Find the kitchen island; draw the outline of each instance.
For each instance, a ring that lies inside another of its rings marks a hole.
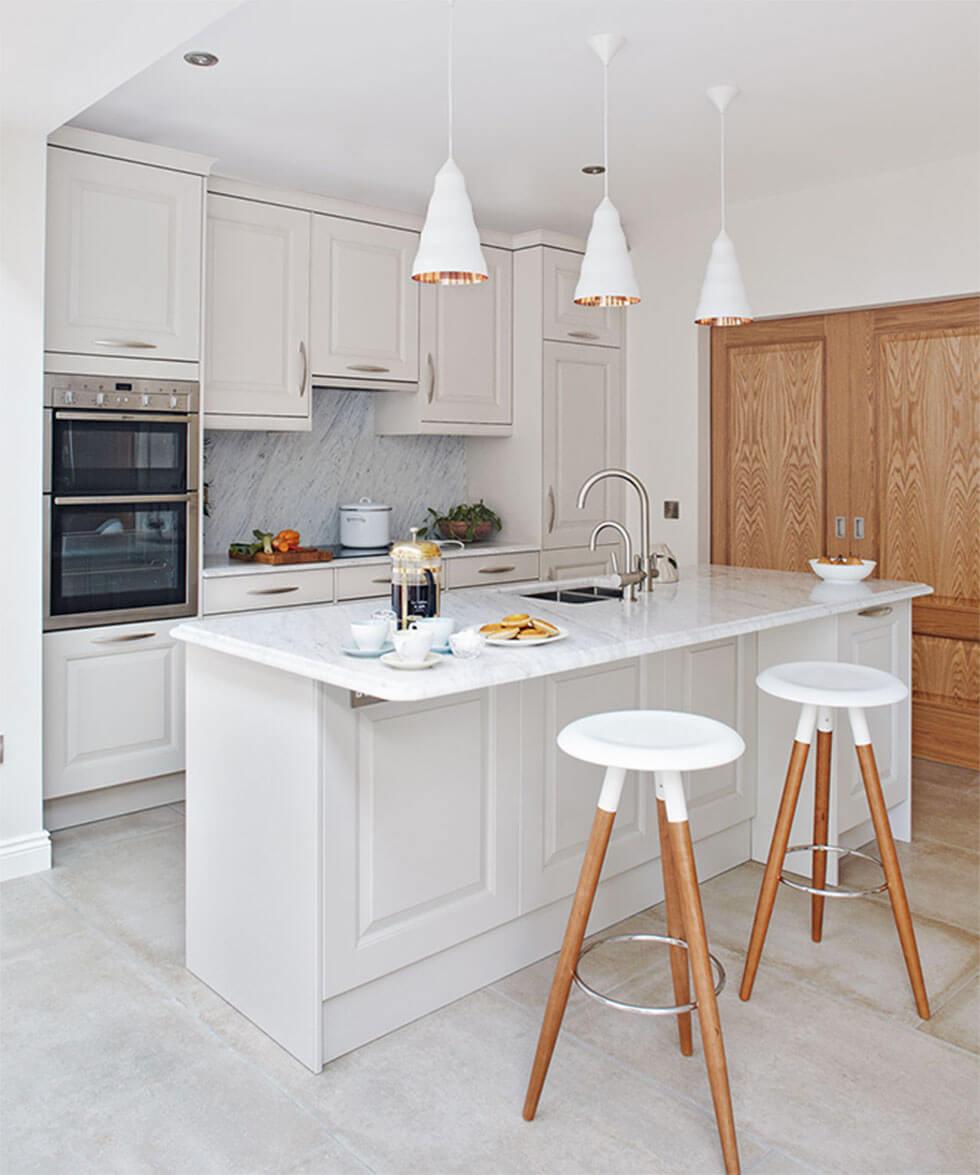
[[[406,673],[342,654],[350,621],[373,611],[373,601],[220,617],[180,625],[173,634],[187,643],[187,967],[312,1070],[343,1053],[554,951],[560,940],[598,792],[601,770],[560,755],[554,741],[562,726],[586,713],[625,708],[668,708],[708,714],[739,729],[748,747],[742,759],[689,781],[690,818],[702,880],[751,858],[765,859],[797,709],[756,691],[755,675],[768,664],[797,659],[845,660],[878,666],[910,681],[911,598],[931,592],[926,585],[876,581],[832,587],[807,575],[701,565],[630,604],[611,599],[572,606],[524,595],[556,588],[554,583],[446,592],[441,610],[465,627],[524,610],[568,629],[569,638],[553,644],[489,647],[474,661],[446,657],[432,670]],[[594,931],[662,899],[656,817],[648,779],[631,777],[621,805],[590,927]],[[869,715],[896,838],[909,837],[909,702]],[[852,746],[837,739],[830,841],[855,846],[871,836]],[[809,842],[807,780],[791,842]]]

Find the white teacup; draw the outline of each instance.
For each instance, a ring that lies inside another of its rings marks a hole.
[[[410,628],[396,632],[392,638],[396,653],[400,659],[408,663],[422,663],[429,653],[433,642],[433,634],[431,629],[427,627],[417,627],[417,621]]]
[[[432,634],[432,646],[446,646],[452,633],[456,630],[456,620],[450,617],[435,616],[433,617],[422,617],[414,622],[419,628],[429,630]]]
[[[485,643],[484,638],[476,628],[469,628],[450,634],[449,643],[454,656],[464,659],[472,658],[481,654]]]
[[[352,622],[350,626],[351,637],[356,647],[361,650],[368,651],[376,651],[381,649],[388,636],[388,623],[384,620],[368,620]]]

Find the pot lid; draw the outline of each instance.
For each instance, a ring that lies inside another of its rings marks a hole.
[[[368,497],[363,497],[356,503],[347,504],[341,505],[340,509],[347,511],[380,512],[392,510],[392,506],[376,502]]]

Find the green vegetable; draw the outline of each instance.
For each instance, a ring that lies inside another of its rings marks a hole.
[[[483,523],[488,523],[498,532],[502,526],[501,518],[481,499],[477,504],[459,504],[444,512],[439,512],[429,506],[428,511],[431,521],[418,532],[423,538],[431,531],[439,535],[439,524],[443,522],[463,522],[467,524],[465,541],[473,541],[476,526]]]
[[[258,529],[254,529],[253,533],[260,542],[262,549],[265,554],[273,554],[273,549],[272,544],[274,536],[272,532],[263,532]]]

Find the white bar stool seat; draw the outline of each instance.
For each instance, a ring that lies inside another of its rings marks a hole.
[[[759,688],[775,697],[798,703],[801,709],[746,956],[740,994],[743,1001],[750,998],[780,882],[811,894],[811,939],[821,942],[825,898],[855,898],[887,890],[919,1016],[928,1020],[930,1011],[907,897],[887,813],[865,710],[895,704],[908,698],[908,688],[898,677],[875,668],[851,663],[814,661],[786,663],[766,668],[756,677]],[[834,711],[846,708],[881,859],[827,843]],[[859,856],[872,861],[884,871],[884,884],[867,890],[825,887],[827,854]],[[788,843],[813,734],[817,737],[812,844],[792,846]],[[812,885],[808,886],[782,876],[786,854],[809,850],[812,855]]]
[[[693,1053],[691,1012],[698,1011],[707,1068],[726,1170],[731,1175],[740,1171],[726,1061],[716,998],[724,985],[724,969],[708,950],[681,772],[721,766],[742,756],[746,746],[737,732],[712,718],[680,712],[633,710],[589,715],[566,726],[558,735],[558,746],[570,756],[606,768],[588,845],[549,996],[525,1100],[524,1118],[534,1118],[573,982],[585,993],[614,1009],[651,1015],[675,1015],[678,1019],[681,1053]],[[581,949],[627,772],[631,770],[653,773],[657,804],[668,935],[638,934],[608,936]],[[591,988],[577,973],[579,959],[604,941],[636,941],[666,944],[669,948],[675,1000],[672,1007],[654,1007],[620,1002]],[[690,975],[694,977],[695,1001],[690,1000]],[[720,975],[716,986],[711,965]]]

